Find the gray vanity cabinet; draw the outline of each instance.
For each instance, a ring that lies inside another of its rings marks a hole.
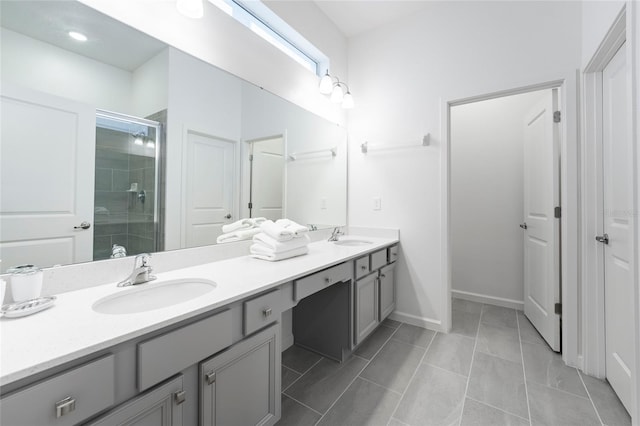
[[[391,264],[384,267],[380,270],[378,278],[379,288],[380,314],[380,321],[382,321],[391,314],[395,308],[396,301],[395,296],[395,264]]]
[[[186,396],[183,386],[183,376],[179,375],[164,383],[130,400],[101,417],[89,423],[88,426],[101,426],[122,425],[141,426],[145,425],[164,426],[183,426],[183,406]]]
[[[355,290],[355,336],[355,344],[357,345],[363,340],[376,328],[379,323],[378,308],[378,285],[377,274],[371,274],[356,281]]]
[[[274,425],[280,417],[281,400],[280,391],[280,361],[281,357],[280,327],[278,323],[245,339],[221,353],[201,363],[199,368],[200,394],[200,425],[234,426]]]

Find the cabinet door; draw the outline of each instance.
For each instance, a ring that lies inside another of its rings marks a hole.
[[[183,403],[186,396],[183,387],[183,376],[179,375],[174,378],[136,397],[111,411],[92,422],[88,423],[89,426],[110,426],[114,425],[141,426],[181,426],[183,422]]]
[[[364,278],[356,281],[355,310],[355,314],[356,322],[355,326],[356,332],[355,334],[356,344],[358,344],[374,330],[379,322],[378,313],[378,279],[377,274],[371,274]]]
[[[200,425],[205,426],[211,425],[226,426],[273,425],[280,419],[281,389],[280,362],[280,323],[276,324],[244,340],[220,354],[200,364]]]
[[[391,264],[381,269],[379,276],[380,321],[384,320],[395,308],[395,265]]]

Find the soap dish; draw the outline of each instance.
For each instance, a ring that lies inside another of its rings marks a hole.
[[[56,299],[55,295],[48,297],[42,297],[21,302],[13,303],[4,305],[0,308],[0,312],[7,318],[13,318],[25,316],[33,314],[53,306]]]

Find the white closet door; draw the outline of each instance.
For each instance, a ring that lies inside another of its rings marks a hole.
[[[184,247],[193,247],[211,244],[215,244],[218,236],[222,234],[222,226],[236,220],[233,215],[234,172],[235,142],[200,133],[188,132],[187,136],[184,169],[185,217],[185,236]]]
[[[3,271],[17,264],[31,263],[42,267],[88,261],[93,259],[93,228],[74,228],[85,222],[91,225],[93,220],[95,145],[95,110],[92,106],[40,92],[3,84],[0,99],[1,144],[0,167],[0,251]]]
[[[627,83],[627,68],[624,44],[603,71],[603,152],[604,232],[608,237],[608,244],[604,244],[605,281],[606,376],[613,388],[626,408],[631,412],[632,396],[632,374],[634,362],[633,309],[632,250],[632,170],[631,165],[632,149],[628,118],[628,97],[631,93]]]
[[[525,314],[554,351],[560,351],[560,316],[555,313],[555,304],[560,302],[559,235],[559,219],[554,217],[554,208],[559,205],[559,124],[554,122],[553,116],[558,104],[558,90],[554,89],[548,91],[545,97],[526,116],[524,133],[525,137],[524,154],[524,208],[526,225],[524,244],[524,308]]]
[[[274,221],[283,217],[283,178],[284,170],[283,141],[282,137],[271,139],[252,142],[251,179],[251,200],[252,204],[251,217],[264,217]]]

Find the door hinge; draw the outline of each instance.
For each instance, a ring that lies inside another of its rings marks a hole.
[[[554,208],[554,217],[557,218],[561,218],[561,207],[559,206]]]
[[[555,111],[553,114],[553,122],[556,123],[560,123],[561,121],[561,111]]]
[[[562,304],[560,303],[555,303],[554,307],[555,313],[556,314],[558,315],[562,315]]]
[[[252,204],[250,201],[248,204],[248,209],[252,209],[253,207],[252,208]]]
[[[253,154],[250,154],[249,157],[249,161],[253,161],[253,156],[254,158]]]

